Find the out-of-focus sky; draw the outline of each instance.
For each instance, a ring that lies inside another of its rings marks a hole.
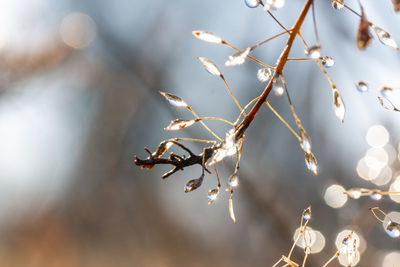
[[[167,168],[158,166],[149,171],[141,170],[133,164],[134,155],[145,157],[144,147],[154,150],[162,140],[173,137],[211,138],[199,125],[177,134],[161,130],[176,118],[190,119],[192,115],[168,105],[157,92],[161,90],[180,96],[202,116],[216,116],[235,121],[238,111],[221,80],[206,73],[196,57],[207,57],[218,65],[242,106],[261,93],[264,87],[256,78],[259,66],[249,61],[238,67],[224,67],[224,63],[234,51],[222,46],[199,41],[191,35],[191,30],[208,30],[242,49],[283,31],[261,8],[249,9],[242,0],[202,1],[148,1],[0,0],[0,243],[0,266],[270,266],[289,250],[302,209],[313,204],[311,227],[324,235],[326,245],[323,251],[310,257],[310,266],[318,266],[335,253],[334,242],[338,233],[345,229],[356,230],[368,245],[361,255],[361,266],[386,266],[399,256],[398,242],[389,238],[366,208],[379,204],[386,211],[399,211],[398,200],[387,197],[377,203],[367,198],[349,200],[339,209],[332,208],[327,188],[336,183],[346,188],[359,187],[400,190],[397,174],[399,169],[398,148],[400,130],[397,113],[382,109],[377,99],[381,85],[400,89],[400,53],[380,43],[376,38],[365,51],[358,51],[355,41],[359,18],[345,9],[333,10],[330,1],[317,1],[315,8],[323,55],[331,56],[337,62],[328,71],[343,96],[347,111],[343,125],[336,117],[332,108],[332,91],[328,82],[316,64],[310,61],[294,61],[287,64],[284,74],[296,111],[312,140],[313,150],[319,161],[319,174],[316,178],[304,167],[304,154],[294,137],[267,108],[263,108],[247,132],[240,172],[240,185],[234,197],[235,211],[239,223],[231,223],[227,208],[228,194],[224,192],[212,206],[207,206],[207,191],[215,186],[215,178],[209,175],[201,188],[189,194],[182,192],[186,181],[200,176],[200,167],[192,167],[165,180],[160,178]],[[368,19],[389,32],[400,44],[400,14],[395,13],[389,0],[363,3]],[[273,66],[287,40],[284,35],[255,50],[252,55]],[[304,1],[286,1],[286,7],[273,12],[287,28],[294,23]],[[271,94],[270,103],[295,127],[286,99]],[[305,21],[302,33],[310,44],[316,43],[310,14]],[[232,171],[233,159],[219,165],[223,187]],[[291,56],[304,57],[304,45],[296,40]],[[218,122],[208,123],[222,137],[229,128]],[[368,81],[369,92],[359,93],[353,83],[359,81]],[[394,90],[390,100],[399,105],[400,90]],[[354,10],[360,10],[356,1],[346,1]],[[201,146],[190,144],[194,151],[201,152]],[[295,257],[301,258],[303,252],[298,248]]]

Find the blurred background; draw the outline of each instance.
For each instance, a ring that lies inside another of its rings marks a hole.
[[[162,140],[174,137],[211,138],[210,134],[197,125],[178,133],[164,132],[163,128],[176,118],[191,119],[191,114],[170,106],[158,93],[159,89],[180,96],[201,116],[217,116],[233,121],[239,113],[221,80],[206,73],[195,57],[204,56],[218,64],[242,106],[261,93],[264,87],[256,78],[259,66],[249,61],[240,66],[227,68],[222,65],[234,51],[228,48],[199,41],[189,33],[193,30],[209,30],[242,49],[282,31],[261,8],[249,9],[242,0],[202,1],[155,1],[0,0],[0,232],[0,266],[167,266],[271,266],[290,249],[303,209],[312,204],[313,217],[309,225],[318,232],[318,246],[308,260],[308,266],[321,266],[336,252],[335,239],[344,230],[354,230],[360,238],[360,266],[400,266],[400,241],[389,237],[367,208],[378,205],[386,212],[400,211],[399,197],[385,197],[378,202],[370,198],[346,199],[341,190],[353,187],[378,188],[382,190],[400,191],[398,146],[400,139],[399,114],[381,108],[377,99],[381,85],[400,89],[400,53],[376,40],[364,51],[357,50],[355,40],[359,19],[348,11],[332,9],[330,1],[317,1],[316,14],[322,45],[322,54],[331,56],[337,63],[328,70],[346,102],[347,113],[343,124],[333,115],[331,86],[312,61],[289,61],[284,73],[295,108],[313,143],[313,151],[319,162],[319,176],[315,176],[305,168],[303,152],[294,137],[267,108],[263,108],[247,132],[240,169],[240,184],[234,196],[234,206],[238,223],[232,224],[228,212],[228,194],[223,191],[212,206],[207,206],[207,192],[216,186],[215,177],[208,175],[202,187],[186,195],[183,190],[186,181],[200,176],[201,169],[195,165],[162,181],[161,176],[169,167],[158,166],[147,172],[133,165],[134,156],[147,157],[144,147],[154,150]],[[400,15],[393,12],[391,0],[365,2],[365,10],[369,20],[390,32],[396,41],[400,43]],[[287,38],[281,37],[254,51],[252,55],[273,66]],[[274,13],[284,25],[290,28],[305,1],[293,0]],[[270,102],[291,125],[295,126],[286,99],[271,94]],[[218,166],[223,186],[233,169],[234,161],[229,159]],[[307,16],[302,32],[310,44],[315,44],[311,16]],[[229,128],[219,122],[208,122],[212,129],[222,137]],[[304,46],[298,41],[294,46],[291,56],[304,57]],[[359,92],[353,84],[359,81],[368,81],[369,92]],[[293,259],[300,263],[304,254],[303,249],[296,247]],[[394,90],[390,100],[399,104],[400,90]],[[201,145],[188,143],[194,152],[201,152]],[[358,10],[357,1],[346,1],[349,5]],[[340,266],[337,260],[330,266]],[[392,217],[400,220],[397,212]]]

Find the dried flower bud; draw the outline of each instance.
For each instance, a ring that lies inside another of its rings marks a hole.
[[[379,102],[383,108],[384,108],[391,111],[400,111],[400,110],[395,107],[394,105],[388,98],[378,97],[379,101]]]
[[[167,140],[162,142],[161,142],[157,148],[157,150],[152,154],[153,158],[160,158],[164,153],[168,151],[168,150],[173,144],[173,142]]]
[[[316,159],[312,152],[305,154],[305,162],[307,167],[310,171],[314,173],[314,175],[318,175],[318,164]]]
[[[202,63],[204,67],[209,73],[213,75],[222,77],[222,73],[221,72],[215,63],[214,63],[210,60],[204,57],[198,57],[197,59]]]
[[[372,40],[373,39],[371,34],[369,30],[369,23],[365,16],[364,12],[362,12],[361,19],[358,30],[357,35],[357,45],[358,49],[362,50],[366,48],[367,46]]]
[[[197,38],[203,41],[211,43],[223,43],[223,42],[222,38],[210,32],[201,30],[197,30],[199,31],[192,31],[192,34]]]
[[[177,119],[173,121],[163,130],[170,131],[176,131],[181,130],[188,127],[192,126],[195,123],[199,121],[198,119],[192,120],[187,120]]]
[[[240,65],[244,63],[251,50],[251,48],[249,47],[243,51],[237,53],[232,56],[229,56],[228,60],[225,62],[225,66],[229,67],[232,66]]]
[[[187,108],[188,107],[187,103],[180,98],[180,97],[167,93],[159,91],[160,94],[172,105],[178,107],[183,107]]]
[[[399,50],[399,48],[397,44],[388,32],[387,32],[381,28],[373,24],[371,26],[380,41],[380,42],[397,50]]]
[[[336,116],[341,120],[339,121],[344,122],[345,110],[345,106],[342,98],[338,90],[334,88],[333,93],[333,103],[334,109]]]

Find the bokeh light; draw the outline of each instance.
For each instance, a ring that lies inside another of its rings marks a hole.
[[[400,192],[400,177],[397,177],[395,181],[390,185],[389,191],[392,192]],[[390,195],[390,197],[394,202],[400,203],[400,194],[394,194]]]
[[[399,266],[400,260],[400,251],[393,251],[395,252],[391,252],[385,255],[382,262],[382,267],[394,267]]]
[[[339,208],[343,206],[347,201],[348,200],[348,196],[343,192],[347,191],[340,185],[336,185],[336,184],[328,187],[325,192],[324,197],[326,204],[333,208]]]
[[[374,125],[369,128],[366,135],[366,140],[368,144],[372,147],[382,147],[386,145],[388,143],[389,139],[389,133],[384,126],[380,125]]]
[[[80,49],[86,47],[92,43],[96,36],[96,25],[92,18],[86,14],[74,12],[65,16],[62,21],[60,28],[60,33],[61,37],[65,44],[71,47],[76,49]]]

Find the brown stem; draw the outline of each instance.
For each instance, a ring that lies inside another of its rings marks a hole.
[[[285,47],[278,60],[276,65],[276,69],[273,76],[264,90],[259,99],[254,106],[250,112],[239,125],[236,132],[236,138],[237,140],[241,138],[248,127],[252,122],[261,107],[266,100],[273,86],[273,81],[281,75],[285,65],[288,60],[288,58],[291,48],[296,36],[299,32],[313,0],[307,0],[296,22],[293,27],[285,46]]]

